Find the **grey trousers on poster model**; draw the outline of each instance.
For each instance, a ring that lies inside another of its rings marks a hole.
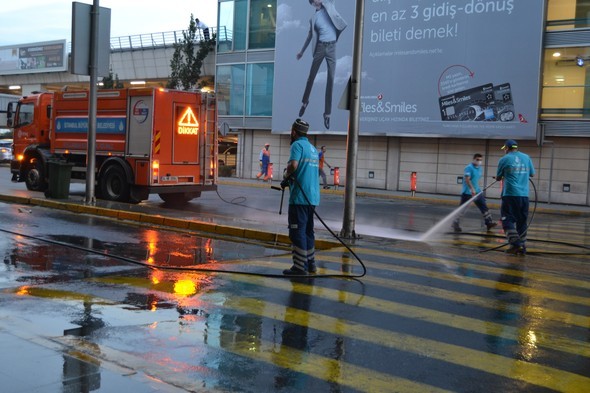
[[[327,65],[327,75],[325,99],[325,106],[324,115],[331,115],[332,98],[336,61],[336,41],[332,41],[330,42],[318,42],[315,49],[309,75],[303,97],[302,102],[304,103],[308,103],[310,94],[317,74],[322,62],[325,58]]]

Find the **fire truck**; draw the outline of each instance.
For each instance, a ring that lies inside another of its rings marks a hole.
[[[137,203],[148,198],[150,193],[157,193],[166,203],[185,203],[200,196],[202,191],[217,190],[217,135],[215,98],[213,94],[189,92],[156,88],[127,88],[129,89],[98,90],[96,132],[96,196],[107,200]],[[13,181],[25,182],[29,190],[46,191],[49,181],[48,162],[58,161],[72,166],[71,179],[86,179],[89,91],[62,91],[57,92],[37,92],[19,99],[14,117],[11,122],[14,133],[14,157],[10,164]]]

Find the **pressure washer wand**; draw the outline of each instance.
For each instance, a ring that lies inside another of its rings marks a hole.
[[[482,193],[492,186],[498,182],[498,180],[494,178],[494,181],[488,185],[481,191]]]
[[[278,190],[282,192],[281,197],[279,213],[280,216],[282,214],[282,210],[284,197],[285,189],[280,187],[272,186],[271,185],[271,189]]]

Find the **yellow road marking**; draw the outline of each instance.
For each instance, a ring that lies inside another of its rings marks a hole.
[[[467,267],[472,270],[509,275],[522,278],[532,279],[537,281],[557,284],[561,285],[576,286],[585,289],[590,289],[590,283],[586,280],[581,280],[574,278],[566,278],[554,275],[543,273],[538,273],[527,271],[521,271],[507,267],[497,266],[499,267],[493,267],[454,260],[453,259],[428,257],[391,251],[385,251],[374,249],[365,248],[358,250],[354,250],[356,253],[409,260],[421,263],[436,264],[441,262],[450,263],[459,267]]]
[[[349,324],[347,334],[349,338],[361,340],[387,348],[409,352],[446,362],[521,381],[534,385],[565,392],[585,392],[590,384],[590,378],[545,366],[516,359],[511,359],[498,355],[417,337],[402,333],[393,333],[389,331],[361,324]],[[223,305],[235,310],[302,326],[332,334],[333,327],[339,323],[336,318],[283,306],[269,302],[265,302],[264,311],[255,314],[257,299],[237,298],[229,297]]]
[[[364,276],[361,281],[388,288],[392,288],[425,296],[437,298],[444,298],[451,301],[469,303],[481,307],[493,310],[497,310],[488,298],[481,296],[421,285],[410,283],[394,278],[383,278],[372,276]],[[590,324],[590,316],[584,316],[563,311],[555,311],[539,305],[534,305],[534,317],[580,327],[587,328]],[[247,266],[257,266],[279,270],[285,267],[284,263],[265,260],[254,260],[247,260]],[[336,263],[342,263],[342,258],[316,253],[316,262],[324,261]],[[339,271],[320,268],[320,273],[325,274],[339,274]],[[273,260],[286,260],[290,261],[291,257],[286,255],[272,257]],[[237,260],[234,262],[244,264],[243,260]],[[429,271],[428,277],[432,276]],[[512,306],[519,306],[515,304]]]
[[[266,362],[270,364],[314,377],[332,383],[346,386],[362,392],[386,392],[390,391],[414,393],[419,392],[450,392],[446,390],[422,383],[379,372],[363,367],[354,365],[341,360],[333,359],[295,349],[285,345],[280,345],[277,349],[275,344],[262,341],[260,347],[253,350],[250,346],[248,337],[236,340],[229,345],[224,345],[222,349],[254,360]]]
[[[449,344],[398,332],[393,332],[355,322],[346,324],[346,334],[341,334],[352,339],[362,340],[382,347],[404,351],[450,363],[513,379],[559,391],[570,392],[584,392],[590,384],[590,378],[550,367],[468,348],[453,344]],[[236,296],[225,298],[225,302],[209,301],[212,305],[228,308],[249,314],[294,324],[302,326],[332,334],[335,326],[341,326],[341,319],[297,309],[267,301]],[[320,296],[319,290],[326,292],[326,288],[317,288],[310,296]],[[200,300],[207,301],[207,294],[203,294]],[[305,284],[294,284],[295,289],[300,288]],[[103,281],[108,281],[109,277],[105,277]],[[256,278],[261,282],[264,278]]]
[[[432,270],[426,270],[421,268],[401,266],[362,259],[366,266],[396,272],[407,273],[415,275],[461,283],[466,284],[470,284],[502,291],[518,293],[528,296],[556,300],[586,306],[590,306],[590,298],[580,296],[563,294],[549,291],[541,290],[524,286],[506,283],[491,280],[465,276],[459,276],[449,273],[439,272]],[[417,261],[416,257],[405,254],[393,253],[391,254],[399,254],[401,258],[408,260]],[[437,261],[435,259],[427,258],[433,262]],[[387,255],[394,256],[388,253]]]
[[[590,358],[590,344],[579,340],[569,340],[562,337],[557,337],[549,333],[537,334],[533,343],[528,333],[533,329],[519,328],[494,322],[477,319],[416,306],[408,305],[387,300],[338,290],[300,283],[295,283],[292,290],[309,296],[316,290],[315,296],[329,300],[376,311],[418,320],[462,330],[475,332],[487,336],[494,336],[517,342],[521,346],[533,351],[540,347]],[[291,283],[279,280],[256,280],[251,276],[238,276],[229,278],[233,281],[248,283],[256,282],[257,285],[291,292]],[[522,317],[528,318],[527,312],[531,314],[540,313],[534,305],[527,305]],[[538,319],[543,320],[543,315],[534,315]],[[429,290],[424,287],[423,292]],[[317,292],[320,287],[322,292]],[[356,297],[360,299],[352,299]]]

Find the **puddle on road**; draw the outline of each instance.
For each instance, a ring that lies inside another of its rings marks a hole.
[[[159,231],[146,230],[138,243],[124,243],[106,242],[81,236],[65,235],[50,235],[46,238],[57,243],[49,243],[39,240],[21,238],[14,242],[0,242],[0,254],[3,258],[5,271],[23,265],[34,271],[46,271],[83,270],[89,266],[106,268],[120,266],[125,263],[115,257],[126,258],[147,264],[173,266],[187,266],[236,261],[285,254],[287,250],[255,244],[185,235],[163,235]]]
[[[44,235],[39,237],[50,241],[11,235],[0,238],[0,257],[4,263],[0,264],[0,289],[11,291],[28,286],[49,285],[59,285],[76,280],[115,275],[119,274],[144,276],[149,273],[153,287],[166,286],[166,288],[151,288],[168,292],[192,294],[199,291],[203,283],[189,280],[183,283],[164,279],[165,273],[158,284],[159,270],[147,270],[142,264],[172,268],[209,267],[224,269],[223,264],[237,264],[252,259],[287,254],[286,250],[259,244],[240,242],[148,229],[142,229],[132,232],[123,230],[119,237],[117,231],[106,231],[102,228],[96,228],[96,238],[68,234]],[[149,309],[156,304],[160,307],[166,307],[163,302],[141,301],[135,307]],[[232,270],[238,267],[231,267],[224,270]]]

